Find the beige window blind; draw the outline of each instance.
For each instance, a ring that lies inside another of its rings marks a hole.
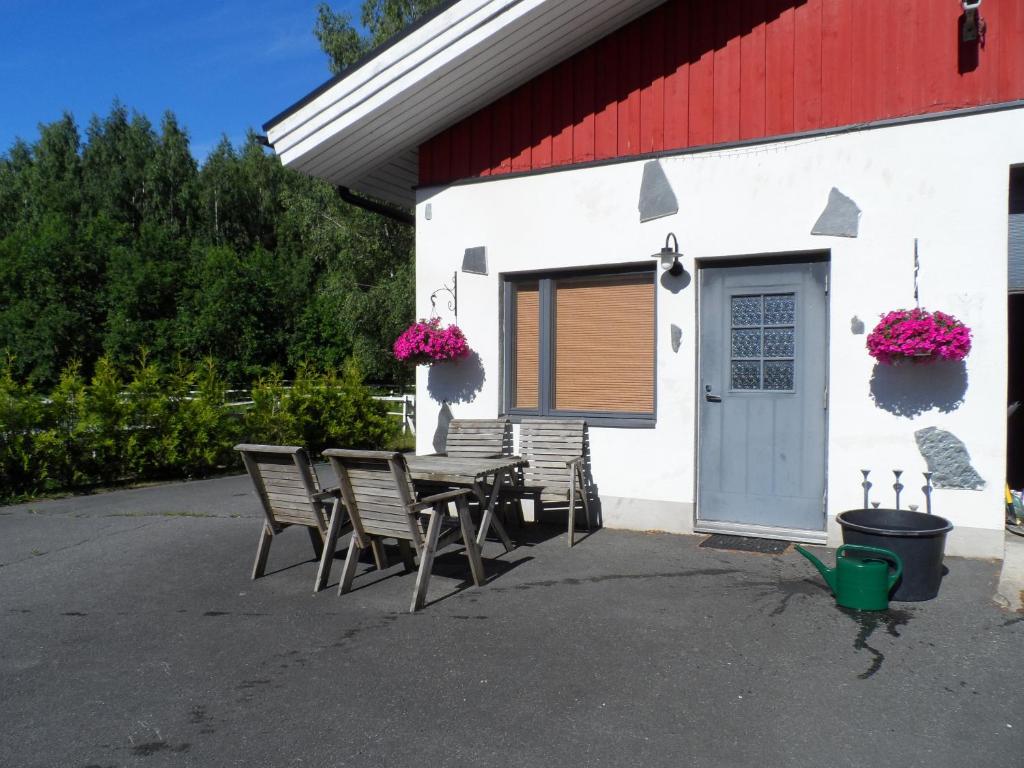
[[[554,409],[561,410],[636,413],[654,413],[654,356],[655,310],[652,274],[561,280],[555,283],[554,360]]]
[[[537,408],[539,404],[539,370],[540,318],[539,283],[520,283],[515,290],[514,383],[513,408]]]

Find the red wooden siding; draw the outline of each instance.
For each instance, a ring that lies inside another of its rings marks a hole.
[[[986,44],[971,63],[971,48],[958,45],[959,2],[940,0],[671,0],[429,140],[419,147],[420,184],[439,184],[470,177],[502,174],[828,128],[865,122],[1024,99],[1024,0],[998,0],[981,5],[988,27]]]

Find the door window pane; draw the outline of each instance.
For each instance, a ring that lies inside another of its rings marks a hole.
[[[796,297],[794,293],[731,296],[730,363],[730,389],[735,390],[792,391],[795,387],[795,337]]]
[[[790,390],[794,389],[794,360],[768,360],[764,362],[764,376],[763,389],[768,390]]]
[[[731,388],[735,390],[755,390],[760,389],[760,362],[756,361],[733,361],[731,367]]]
[[[732,298],[732,323],[733,327],[742,326],[757,326],[761,325],[762,307],[762,301],[761,296],[737,296]]]
[[[732,332],[732,358],[756,358],[760,356],[761,352],[761,331],[758,329],[734,329]]]
[[[790,325],[794,323],[795,317],[795,294],[777,294],[764,296],[765,325]]]
[[[764,356],[768,358],[793,357],[794,353],[794,328],[771,328],[764,331]]]

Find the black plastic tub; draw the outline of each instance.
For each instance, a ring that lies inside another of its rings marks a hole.
[[[954,526],[944,518],[919,512],[879,508],[846,511],[837,515],[837,521],[842,527],[844,543],[881,547],[891,550],[902,559],[904,568],[902,577],[890,599],[909,602],[930,600],[937,595],[942,577],[945,539]]]

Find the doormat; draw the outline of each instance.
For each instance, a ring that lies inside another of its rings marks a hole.
[[[780,554],[786,551],[790,545],[788,541],[720,534],[712,534],[698,546],[709,548],[770,554]]]

